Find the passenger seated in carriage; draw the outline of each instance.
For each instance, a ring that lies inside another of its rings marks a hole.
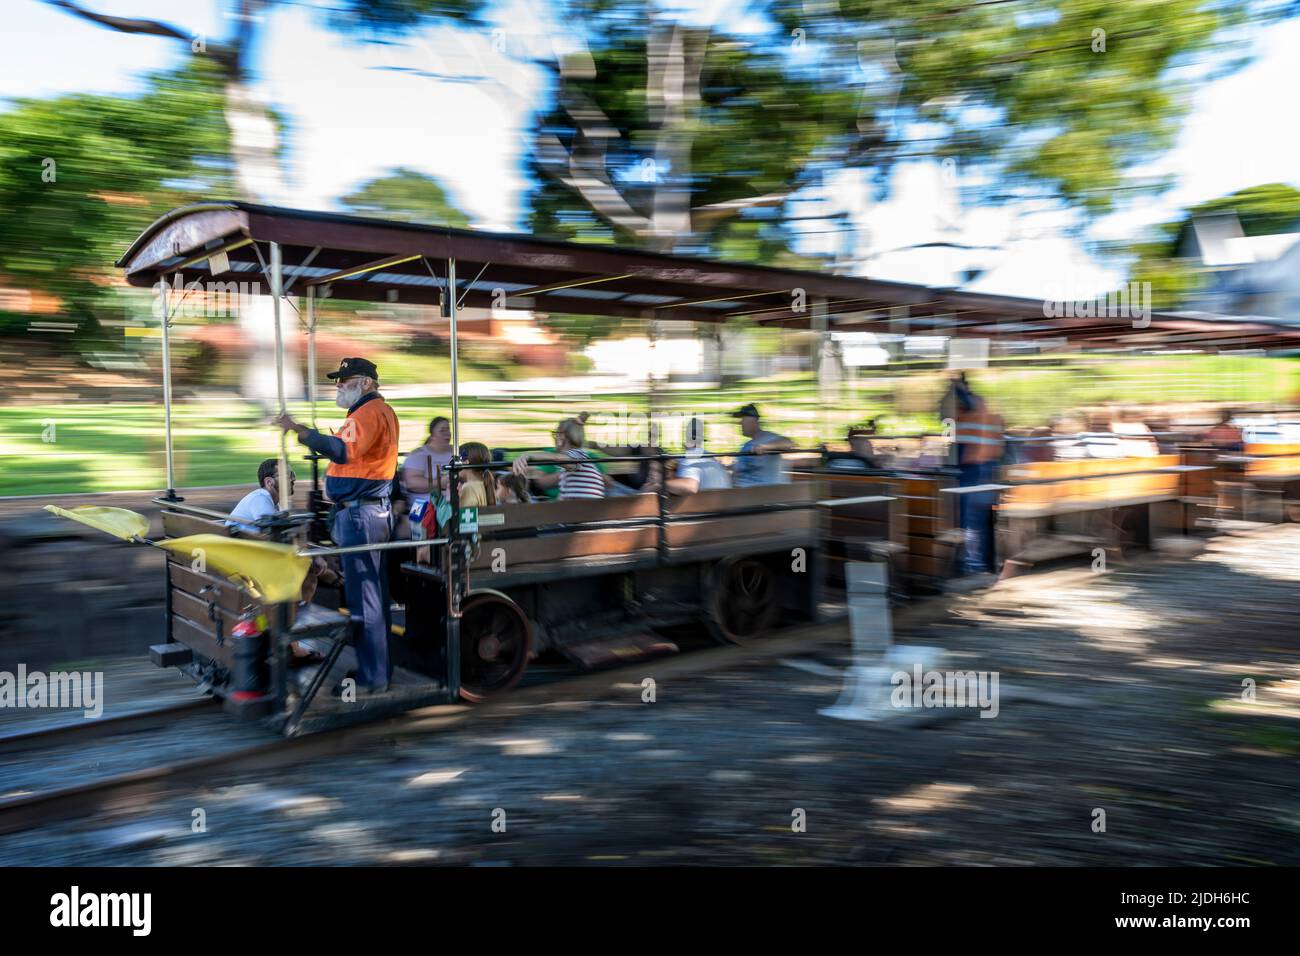
[[[659,431],[658,423],[652,419],[649,424],[649,440],[648,444],[624,445],[602,445],[588,438],[583,447],[590,452],[617,458],[641,458],[634,471],[615,473],[606,484],[607,496],[628,495],[658,491],[663,479],[663,468],[661,462],[654,459],[664,453],[658,442]],[[585,426],[590,414],[584,411],[577,418]]]
[[[1222,413],[1218,422],[1205,433],[1204,439],[1214,445],[1219,452],[1224,453],[1241,452],[1244,448],[1243,431],[1233,423],[1234,413],[1231,409]]]
[[[490,470],[480,467],[465,469],[460,472],[458,495],[458,502],[461,507],[490,507],[497,504],[496,490],[497,486]],[[467,464],[473,466],[486,466],[492,461],[489,449],[481,443],[471,442],[462,445],[460,449],[460,458]]]
[[[431,495],[436,496],[440,487],[445,490],[442,469],[446,468],[452,457],[450,421],[445,417],[437,416],[430,423],[427,441],[407,455],[401,469],[401,482],[403,493],[410,508],[418,510],[417,505],[427,506]]]
[[[524,504],[533,502],[533,498],[528,489],[526,480],[512,472],[507,473],[496,473],[495,480],[496,499],[498,504]]]
[[[529,465],[540,463],[562,466],[558,472],[531,476],[534,483],[540,490],[558,486],[560,500],[604,498],[610,480],[593,462],[592,456],[583,450],[585,431],[581,421],[575,417],[562,420],[553,432],[556,452],[535,452],[518,455],[513,464],[514,473],[526,480],[530,478]]]
[[[881,468],[882,464],[874,452],[871,439],[877,432],[875,419],[863,425],[849,427],[846,437],[849,447],[849,452],[824,450],[824,456],[827,468],[834,471],[853,472],[863,473]]]
[[[279,458],[268,458],[259,465],[257,475],[258,487],[243,497],[230,513],[231,519],[243,519],[225,521],[226,528],[248,535],[260,535],[263,531],[254,524],[245,523],[272,516],[279,512],[278,499],[278,474]],[[290,498],[293,493],[296,476],[290,468],[288,474]]]
[[[1110,431],[1120,437],[1120,457],[1153,457],[1159,454],[1158,444],[1151,430],[1144,420],[1141,410],[1136,408],[1128,408],[1120,411],[1110,424]]]
[[[786,483],[788,479],[783,470],[783,460],[778,453],[795,449],[794,443],[789,439],[761,428],[759,412],[753,404],[748,404],[730,414],[739,420],[742,432],[748,440],[743,444],[732,466],[733,482],[738,487],[754,485]]]
[[[703,436],[703,423],[697,418],[692,418],[688,424],[684,440],[685,452],[681,459],[677,460],[675,476],[665,481],[665,490],[672,495],[685,496],[708,490],[732,488],[731,476],[723,465],[714,458],[704,457]]]

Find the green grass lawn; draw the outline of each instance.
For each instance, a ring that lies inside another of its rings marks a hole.
[[[143,404],[0,405],[0,496],[161,489],[165,487],[162,407]],[[1106,401],[1137,405],[1151,402],[1238,401],[1286,402],[1300,391],[1300,361],[1210,356],[1185,356],[1161,360],[1089,358],[1077,364],[1046,368],[1026,363],[973,373],[975,384],[1013,424],[1040,423],[1059,410]],[[846,425],[882,415],[885,433],[911,433],[939,428],[934,406],[943,385],[941,371],[914,374],[872,373],[871,377],[837,386],[825,402],[817,384],[806,372],[735,384],[722,389],[663,390],[655,400],[661,414],[676,415],[677,424],[693,413],[706,416],[710,446],[718,452],[736,448],[743,439],[726,413],[747,402],[758,403],[768,426],[806,445],[843,436]],[[173,412],[176,483],[183,487],[253,482],[259,461],[278,454],[280,438],[257,406],[245,402],[209,400],[177,404]],[[562,396],[465,399],[461,403],[461,441],[478,440],[492,447],[540,447],[551,445],[550,432],[560,418],[590,411],[589,436],[607,443],[640,437],[626,432],[643,422],[650,401],[644,393],[595,397]],[[423,442],[430,417],[450,413],[447,400],[396,399],[393,403],[402,425],[402,451],[408,451]],[[333,404],[318,404],[321,426],[337,427],[344,415]],[[291,413],[305,421],[305,403],[291,403]],[[296,458],[304,450],[293,440],[289,449]],[[664,440],[671,444],[675,436],[671,422]]]
[[[132,404],[0,406],[0,496],[160,489],[165,487],[163,412],[161,406]],[[279,432],[268,424],[262,411],[250,402],[177,403],[173,409],[174,466],[178,488],[252,482],[260,461],[279,453]],[[559,420],[585,410],[593,414],[587,429],[592,438],[608,443],[639,438],[649,404],[645,395],[617,395],[600,397],[465,399],[460,402],[461,441],[481,441],[493,447],[549,447],[551,431]],[[795,436],[812,438],[819,409],[815,389],[792,389],[782,402],[771,401],[777,392],[769,382],[768,387],[663,394],[659,406],[662,414],[677,413],[679,423],[693,413],[711,417],[710,437],[718,449],[737,447],[744,439],[725,413],[748,401],[758,401],[774,427]],[[424,441],[430,418],[451,412],[446,400],[397,399],[392,402],[402,427],[402,451],[409,451]],[[319,425],[338,428],[344,413],[332,405],[318,404]],[[842,434],[844,422],[862,417],[858,412],[836,412],[834,434]],[[306,403],[290,403],[291,415],[307,421]],[[290,439],[290,457],[298,457],[306,450]],[[300,478],[308,474],[306,462],[297,467]],[[669,425],[669,441],[677,434]]]

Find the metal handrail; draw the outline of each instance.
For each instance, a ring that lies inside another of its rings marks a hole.
[[[450,539],[446,538],[434,539],[407,539],[379,543],[329,548],[317,548],[301,549],[296,552],[297,556],[308,557],[337,555],[375,551],[398,550],[402,549],[447,544]]]
[[[713,459],[745,457],[763,457],[771,455],[821,455],[824,451],[818,447],[809,449],[790,449],[768,452],[731,452],[711,453],[703,452],[689,457]],[[588,461],[593,464],[632,462],[680,460],[686,457],[685,451],[672,453],[662,452],[656,455],[626,456],[589,456]],[[468,464],[454,458],[443,470],[454,472],[464,470],[497,470],[513,468],[514,462],[490,462],[483,464]],[[563,462],[537,462],[538,465],[563,465]],[[545,451],[549,454],[561,454],[552,450],[542,449],[532,449],[538,451]]]
[[[172,510],[190,513],[196,516],[226,521],[227,520],[242,524],[252,523],[249,519],[237,518],[230,514],[183,503],[178,501],[162,497],[155,497],[151,499],[152,503],[160,505]]]

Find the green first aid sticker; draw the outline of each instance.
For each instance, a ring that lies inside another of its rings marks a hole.
[[[478,509],[474,507],[460,509],[459,516],[459,531],[463,533],[476,533],[478,530]]]

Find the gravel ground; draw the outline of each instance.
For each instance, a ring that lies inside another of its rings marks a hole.
[[[335,759],[180,789],[146,805],[0,837],[0,865],[551,864],[946,864],[1161,865],[1300,864],[1300,639],[1293,599],[1300,576],[1300,526],[1216,541],[1200,558],[1136,565],[1094,577],[1085,570],[1033,575],[957,601],[939,621],[897,634],[898,642],[943,648],[948,669],[997,671],[1002,699],[996,720],[950,709],[874,722],[840,722],[817,714],[837,698],[847,654],[838,643],[792,662],[770,661],[657,680],[655,702],[643,702],[639,678],[612,695],[499,708],[430,734],[380,741]],[[1245,679],[1254,680],[1255,701],[1242,700]],[[201,808],[206,830],[191,824]]]

